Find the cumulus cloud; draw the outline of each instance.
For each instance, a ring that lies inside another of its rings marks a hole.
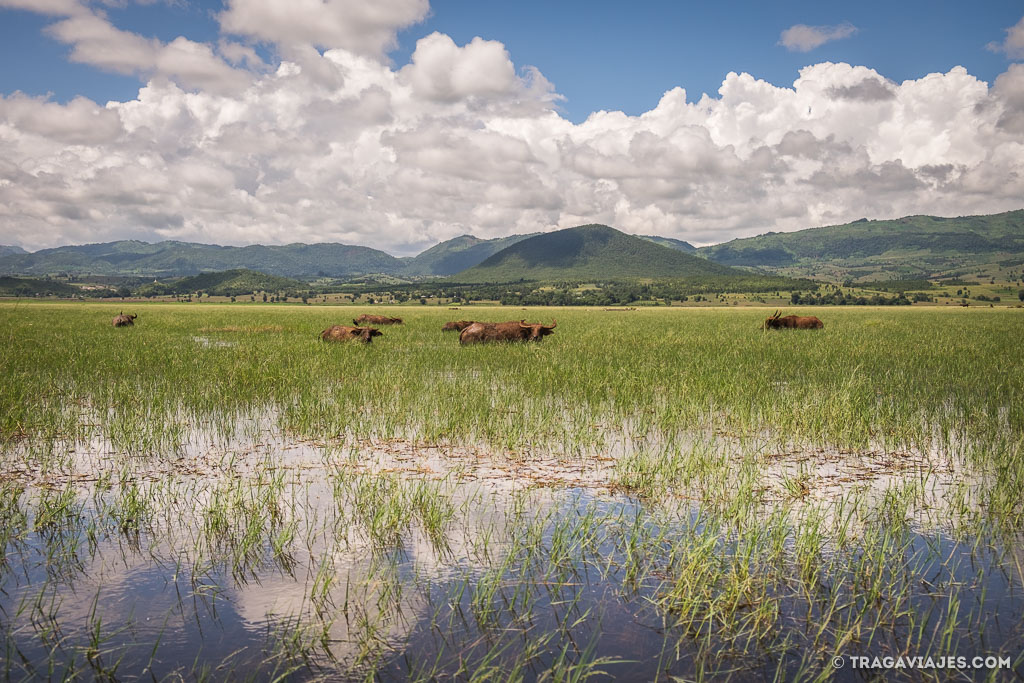
[[[65,105],[50,102],[47,98],[34,98],[17,93],[7,98],[0,97],[0,120],[7,122],[21,133],[37,136],[48,141],[78,145],[113,143],[123,131],[120,118],[113,111],[100,107],[90,100],[80,97],[74,99]]]
[[[830,96],[841,99],[858,100],[867,102],[876,101],[894,100],[896,91],[893,84],[880,78],[868,77],[858,83],[852,85],[832,86],[827,91]]]
[[[504,45],[497,41],[487,40],[477,37],[465,46],[459,46],[447,35],[436,32],[419,40],[409,65],[401,69],[398,75],[401,81],[410,85],[414,94],[424,101],[446,104],[461,102],[469,106],[499,106],[506,115],[516,110],[520,113],[538,103],[544,108],[561,98],[554,91],[553,87],[536,68],[528,67],[521,78]]]
[[[810,26],[802,24],[795,25],[782,31],[778,45],[782,45],[791,51],[808,52],[828,42],[846,38],[855,34],[858,29],[849,22],[832,26]]]
[[[856,219],[924,213],[958,215],[1020,208],[1024,189],[1024,65],[1014,64],[989,87],[961,67],[896,84],[868,67],[826,62],[805,67],[790,87],[779,87],[746,73],[727,73],[717,94],[692,103],[680,87],[665,92],[656,107],[638,116],[599,111],[577,125],[559,115],[555,89],[537,69],[518,67],[502,43],[476,38],[463,46],[436,32],[420,40],[408,65],[397,69],[382,61],[378,48],[355,44],[320,51],[310,42],[278,43],[279,64],[265,65],[250,44],[222,38],[216,47],[182,38],[165,43],[122,31],[91,9],[59,17],[51,31],[91,64],[150,77],[133,100],[100,105],[82,97],[64,104],[17,94],[0,97],[0,228],[6,240],[30,248],[122,238],[179,239],[230,244],[336,241],[369,245],[404,255],[467,231],[486,238],[600,221],[637,234],[664,234],[704,244],[769,230],[796,229]],[[392,30],[411,15],[380,20]]]
[[[1024,17],[1018,23],[1006,30],[1006,38],[1001,42],[992,42],[987,45],[988,49],[994,52],[999,52],[1004,54],[1011,59],[1018,60],[1024,59]]]
[[[418,41],[410,64],[402,70],[417,93],[427,99],[451,102],[471,96],[498,96],[510,92],[517,84],[515,69],[504,46],[500,42],[484,40],[478,37],[464,47],[459,47],[449,36],[436,32]]]
[[[27,10],[39,13],[51,15],[65,16],[85,11],[78,0],[0,0],[0,8]]]
[[[381,57],[395,45],[397,31],[423,20],[429,11],[429,0],[228,0],[226,9],[219,16],[222,28],[229,33],[247,36],[274,44],[310,44],[324,48],[343,48],[362,55]]]
[[[156,39],[146,37],[116,28],[104,16],[91,12],[78,12],[47,27],[46,31],[54,38],[72,47],[69,59],[118,73],[169,77],[188,87],[224,90],[236,90],[244,87],[248,79],[246,74],[231,67],[215,54],[210,46],[179,37],[166,44]]]

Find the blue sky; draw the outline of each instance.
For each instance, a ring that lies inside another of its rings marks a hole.
[[[637,234],[659,234],[706,245],[755,234],[925,213],[946,216],[994,213],[1024,206],[1024,2],[1004,0],[976,4],[914,0],[858,3],[784,2],[737,3],[405,0],[0,0],[0,243],[35,249],[69,243],[171,239],[222,244],[343,242],[408,255],[460,234],[494,237],[601,222]]]
[[[728,71],[746,72],[779,86],[790,86],[803,66],[818,61],[840,61],[871,67],[897,83],[961,65],[977,77],[990,83],[1007,68],[1007,56],[985,48],[1022,17],[1024,6],[1019,0],[988,1],[983,3],[921,1],[841,3],[804,2],[700,2],[656,1],[620,3],[575,0],[499,2],[472,0],[434,0],[427,20],[399,32],[399,45],[389,56],[398,67],[407,63],[418,39],[435,31],[448,34],[460,45],[477,36],[503,42],[518,65],[536,65],[566,99],[560,105],[567,118],[579,122],[596,110],[621,110],[634,116],[655,106],[663,93],[676,85],[685,88],[692,102],[705,92],[714,96]],[[43,30],[54,18],[24,10],[0,10],[0,93],[52,94],[60,102],[81,94],[97,101],[133,99],[141,79],[107,72],[67,60],[68,47],[45,35]],[[219,0],[178,0],[104,8],[116,27],[168,42],[181,34],[197,42],[217,42],[216,14],[224,8]],[[781,32],[794,24],[835,25],[847,22],[858,28],[856,34],[805,52],[791,51],[778,44]],[[268,58],[273,53],[264,45],[259,51]]]

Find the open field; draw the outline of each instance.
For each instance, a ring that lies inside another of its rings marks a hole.
[[[1024,309],[937,307],[788,309],[825,320],[824,331],[761,332],[759,325],[773,308],[554,309],[136,304],[0,304],[0,620],[8,678],[66,675],[220,679],[230,674],[311,678],[581,680],[590,676],[675,679],[864,680],[871,672],[830,664],[835,656],[966,656],[962,679],[1001,680],[1024,674]],[[462,347],[440,324],[452,319],[520,319],[559,325],[541,344]],[[405,317],[370,345],[322,343],[317,333],[362,311]],[[955,673],[937,668],[883,672],[887,677],[946,680]],[[113,329],[109,320],[122,309],[139,314],[135,328]],[[969,668],[974,656],[1002,657],[1002,668]]]

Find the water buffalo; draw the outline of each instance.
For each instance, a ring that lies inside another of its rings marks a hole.
[[[778,309],[774,315],[765,320],[763,326],[763,330],[788,328],[795,329],[823,329],[823,322],[815,316],[800,316],[792,315],[781,317]]]
[[[445,323],[442,327],[442,331],[460,331],[460,332],[474,323],[474,321],[460,320],[458,321],[452,321]]]
[[[366,324],[382,325],[399,324],[403,323],[403,319],[377,315],[363,314],[353,320],[354,324],[358,326]]]
[[[113,318],[112,325],[116,327],[133,326],[137,315],[131,314],[126,315],[122,312]]]
[[[552,325],[548,326],[541,324],[529,324],[522,320],[499,323],[489,323],[475,322],[461,331],[459,340],[461,344],[479,343],[501,341],[540,341],[543,337],[552,333],[558,322],[554,320]]]
[[[334,325],[320,333],[320,338],[325,341],[332,341],[336,342],[357,340],[363,343],[371,343],[373,336],[382,336],[381,332],[375,328],[369,327],[354,327],[350,326]]]

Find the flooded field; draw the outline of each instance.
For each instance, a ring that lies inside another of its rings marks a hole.
[[[217,679],[239,677],[347,680],[720,680],[1017,680],[1024,672],[1024,370],[1018,356],[1024,318],[1021,311],[816,309],[825,330],[763,333],[757,327],[768,311],[639,309],[634,311],[402,308],[405,325],[389,327],[370,345],[321,343],[318,331],[353,318],[353,308],[143,304],[134,328],[111,329],[112,306],[2,303],[0,310],[0,619],[7,678]],[[448,319],[504,320],[525,315],[536,321],[558,318],[558,330],[539,344],[462,347],[439,327]],[[900,666],[901,658],[933,658],[932,665]]]

